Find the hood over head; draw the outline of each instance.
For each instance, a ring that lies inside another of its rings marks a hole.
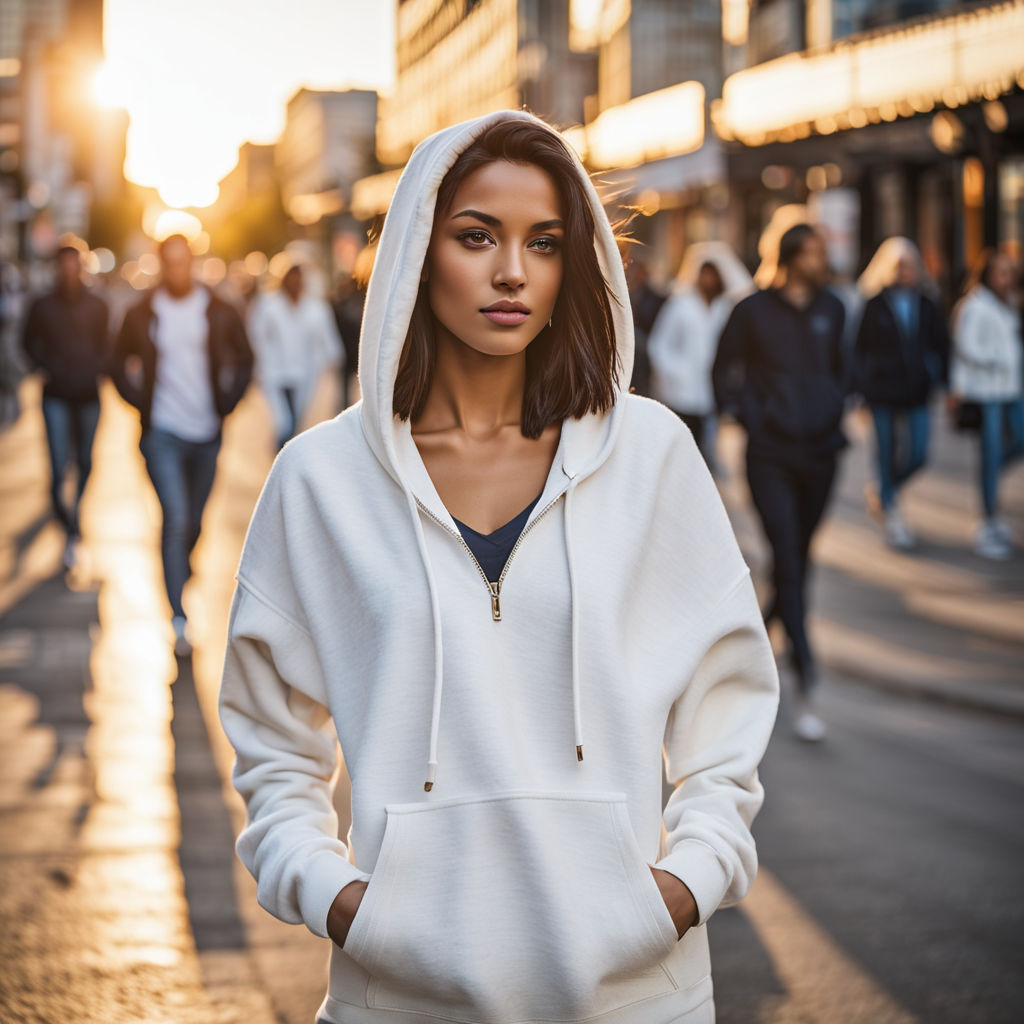
[[[378,461],[402,489],[409,508],[429,590],[434,640],[434,689],[425,790],[432,790],[437,775],[439,730],[443,687],[443,637],[438,592],[424,532],[421,508],[458,539],[457,525],[439,498],[412,438],[411,423],[394,415],[393,402],[399,364],[421,282],[421,273],[432,233],[437,193],[446,175],[458,158],[489,126],[509,120],[528,121],[557,136],[554,128],[527,112],[508,110],[494,113],[438,131],[416,147],[398,182],[379,242],[367,294],[360,339],[359,372],[362,395],[360,414],[365,436]],[[545,495],[556,500],[564,493],[566,558],[571,598],[571,677],[575,752],[579,761],[583,758],[580,692],[579,609],[573,542],[573,496],[577,483],[600,466],[612,450],[624,412],[623,398],[632,372],[634,340],[628,293],[618,245],[596,190],[573,149],[566,143],[594,217],[596,256],[610,294],[619,383],[615,401],[608,412],[563,421],[560,440]],[[542,497],[530,520],[553,503]]]
[[[398,182],[378,245],[367,293],[360,339],[359,376],[362,393],[362,420],[367,440],[381,464],[404,489],[410,489],[435,512],[439,513],[410,444],[410,425],[393,414],[393,398],[399,364],[420,285],[420,277],[432,232],[436,200],[440,184],[459,156],[490,126],[510,119],[530,122],[557,136],[556,129],[526,111],[506,110],[454,125],[429,136],[416,147]],[[621,258],[614,234],[592,181],[570,145],[565,143],[576,165],[582,186],[589,198],[595,222],[595,249],[612,298],[611,303],[619,368],[619,393],[627,391],[633,363],[633,331]],[[563,448],[571,475],[597,467],[613,439],[622,406],[619,401],[607,415],[591,414],[563,425]]]

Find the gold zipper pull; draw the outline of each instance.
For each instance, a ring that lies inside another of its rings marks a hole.
[[[492,613],[492,618],[494,622],[501,621],[502,616],[501,613],[500,599],[501,581],[493,582],[487,581],[491,597]]]

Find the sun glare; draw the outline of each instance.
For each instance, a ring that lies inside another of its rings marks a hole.
[[[274,143],[283,128],[286,102],[303,84],[311,88],[389,88],[393,75],[394,43],[391,4],[365,4],[355,0],[297,0],[286,7],[275,0],[179,0],[174,4],[145,4],[132,0],[106,0],[105,51],[108,60],[92,84],[97,103],[123,105],[130,117],[126,171],[131,180],[156,189],[168,207],[205,207],[217,201],[219,181],[236,165],[238,147],[245,141]]]

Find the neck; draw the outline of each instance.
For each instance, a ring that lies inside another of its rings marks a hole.
[[[520,423],[525,383],[526,364],[525,351],[509,356],[492,356],[475,351],[438,327],[435,363],[430,391],[422,414],[414,425],[417,430],[424,432],[455,429],[477,439],[483,439],[510,425]]]
[[[164,282],[163,287],[173,299],[182,299],[191,294],[195,287],[193,282],[189,281],[186,287],[182,288],[175,288]]]
[[[810,282],[788,274],[780,291],[784,298],[793,305],[802,309],[810,305],[816,294],[817,290]]]

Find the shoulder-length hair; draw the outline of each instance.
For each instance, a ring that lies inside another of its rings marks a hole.
[[[449,211],[460,186],[471,173],[495,161],[535,165],[550,175],[561,201],[564,222],[563,277],[550,326],[545,326],[526,349],[526,377],[521,418],[521,433],[535,439],[551,424],[593,412],[605,412],[613,405],[619,375],[609,287],[599,266],[595,245],[595,221],[586,190],[569,150],[557,134],[538,125],[520,120],[507,120],[490,125],[457,159],[439,186],[434,219]],[[432,381],[435,357],[434,319],[428,300],[426,283],[421,284],[400,359],[392,407],[399,418],[416,420],[423,411]]]

